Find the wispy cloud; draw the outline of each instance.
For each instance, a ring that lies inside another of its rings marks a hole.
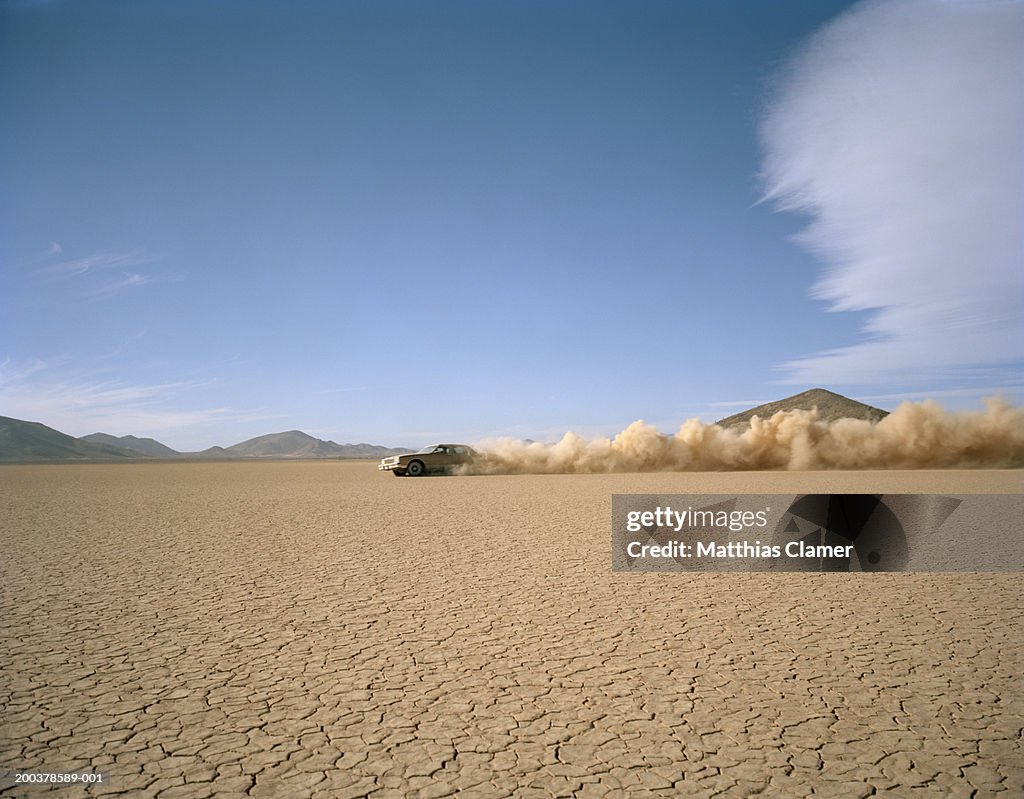
[[[77,292],[77,296],[87,299],[96,300],[112,297],[124,291],[143,287],[155,282],[169,280],[175,278],[139,268],[159,261],[160,257],[143,248],[126,251],[102,251],[75,258],[64,257],[64,248],[57,242],[51,242],[48,248],[27,260],[33,274],[45,284],[65,284]]]
[[[40,277],[51,280],[63,280],[73,278],[81,275],[114,269],[120,269],[154,262],[157,258],[143,249],[121,252],[99,252],[86,256],[71,259],[53,260],[57,256],[63,254],[63,248],[54,241],[46,257],[47,263],[36,267],[33,271]]]
[[[38,421],[73,435],[83,435],[94,432],[107,432],[115,435],[172,436],[171,441],[192,441],[207,428],[228,422],[232,424],[277,418],[259,409],[241,409],[225,406],[196,406],[188,401],[188,395],[203,387],[204,382],[188,380],[159,383],[132,383],[114,380],[104,381],[79,377],[69,370],[69,359],[62,358],[17,365],[9,358],[0,363],[0,414],[30,421]]]
[[[800,357],[782,365],[786,382],[803,385],[942,384],[980,366],[1005,366],[1024,358],[1024,278],[1022,240],[1024,213],[1024,95],[1019,88],[1024,71],[1024,5],[1014,2],[926,0],[868,1],[855,6],[817,34],[788,70],[763,125],[767,198],[783,209],[808,213],[812,220],[798,240],[822,259],[826,269],[811,293],[835,311],[869,311],[861,342]]]
[[[96,298],[100,298],[110,296],[119,292],[124,289],[140,287],[151,282],[151,277],[140,273],[124,272],[121,279],[112,282],[99,287],[89,292],[89,296]]]
[[[947,401],[948,404],[956,404],[956,400],[968,400],[974,402],[983,397],[1001,396],[1009,400],[1024,396],[1024,384],[1016,383],[1009,383],[1005,385],[971,388],[963,388],[928,390],[865,395],[858,398],[867,402],[885,402],[896,403],[905,401],[918,402],[928,399]]]

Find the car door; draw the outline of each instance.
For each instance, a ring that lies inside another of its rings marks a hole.
[[[456,463],[453,448],[449,446],[444,446],[439,448],[441,450],[437,461],[439,468],[446,470],[450,468]]]

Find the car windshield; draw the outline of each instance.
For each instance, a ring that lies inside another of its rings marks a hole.
[[[434,452],[439,445],[431,445],[426,447],[418,452],[417,454],[429,454]]]

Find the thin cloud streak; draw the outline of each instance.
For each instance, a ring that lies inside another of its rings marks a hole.
[[[89,296],[93,298],[102,298],[111,296],[120,292],[125,289],[141,287],[150,283],[152,278],[144,274],[125,272],[121,280],[115,282],[96,289],[89,293]]]
[[[138,249],[126,252],[99,252],[84,257],[51,263],[35,268],[34,273],[44,278],[52,280],[64,280],[92,272],[143,265],[158,260],[155,256],[142,249]],[[55,255],[62,253],[62,248],[58,249],[50,254]]]
[[[100,300],[116,296],[124,291],[140,288],[153,283],[181,279],[175,276],[155,274],[138,268],[157,261],[160,257],[143,248],[126,251],[103,251],[79,258],[55,260],[64,253],[60,243],[52,242],[49,248],[43,253],[30,259],[30,263],[41,263],[30,270],[44,285],[54,286],[61,284],[71,287],[79,299]],[[111,272],[120,272],[120,277],[112,278]]]
[[[763,123],[765,197],[782,209],[809,214],[812,220],[797,240],[822,260],[826,268],[810,293],[834,312],[869,311],[861,342],[802,356],[781,364],[785,383],[807,385],[931,384],[948,382],[979,366],[1006,366],[1024,358],[1024,282],[1022,228],[1024,217],[1024,98],[1018,79],[1024,72],[1024,4],[930,0],[870,1],[857,5],[818,33],[792,64]]]
[[[872,402],[901,402],[905,401],[918,402],[930,399],[962,399],[975,400],[985,397],[1000,397],[1011,399],[1024,395],[1024,385],[1005,385],[1003,386],[991,386],[980,388],[962,388],[925,391],[903,392],[867,395],[859,398],[863,401]]]
[[[161,437],[171,434],[175,440],[194,439],[202,432],[208,438],[207,427],[279,418],[258,409],[238,409],[227,406],[188,408],[183,398],[190,391],[205,385],[200,381],[179,381],[156,384],[127,384],[116,381],[98,381],[82,380],[55,373],[65,361],[37,361],[28,366],[16,367],[9,358],[0,367],[0,414],[28,421],[37,421],[69,434],[79,436],[95,432]]]

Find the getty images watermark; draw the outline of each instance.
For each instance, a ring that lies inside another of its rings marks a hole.
[[[1024,515],[1024,495],[819,494],[665,495],[613,495],[612,512],[612,567],[616,571],[1024,571],[1024,536],[1019,535],[1019,521]]]

